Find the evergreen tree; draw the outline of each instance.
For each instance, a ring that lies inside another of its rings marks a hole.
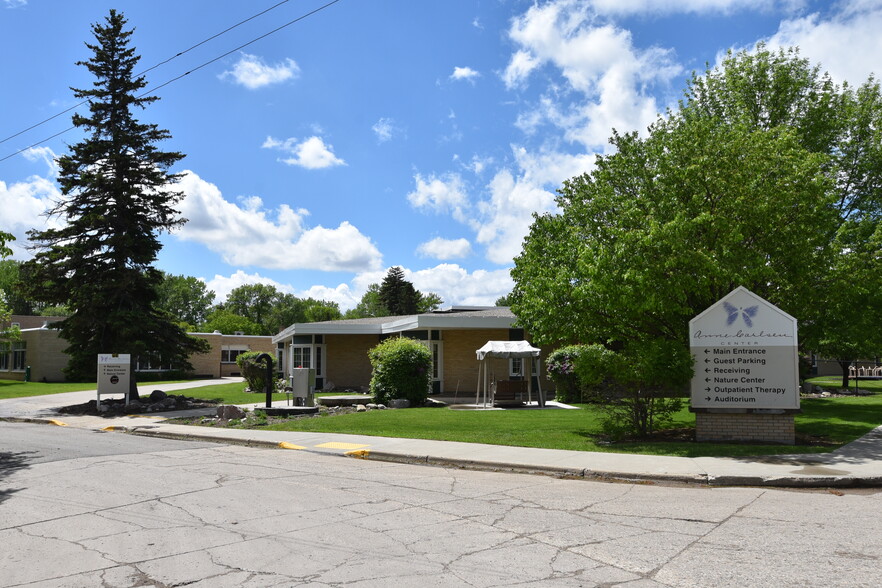
[[[59,157],[59,183],[64,197],[50,213],[66,220],[65,227],[28,233],[38,253],[25,266],[31,296],[40,302],[68,305],[75,313],[60,323],[60,334],[70,345],[66,350],[71,358],[66,371],[68,379],[87,380],[96,377],[98,353],[127,353],[181,369],[190,368],[187,359],[191,352],[204,349],[204,342],[189,338],[168,313],[157,309],[157,288],[163,277],[152,265],[161,247],[157,233],[185,223],[173,206],[184,194],[169,189],[180,177],[168,171],[184,154],[160,150],[156,144],[171,137],[168,131],[138,121],[133,114],[159,98],[141,95],[146,83],[144,76],[134,77],[133,70],[140,58],[129,45],[132,30],[125,30],[126,18],[113,9],[103,23],[92,25],[95,43],[85,45],[94,53],[88,61],[80,61],[96,78],[90,89],[73,89],[75,98],[89,100],[89,116],[73,115],[73,124],[84,131],[86,138],[71,146],[69,154]]]
[[[379,297],[381,302],[392,316],[414,314],[418,312],[420,300],[420,295],[416,290],[412,283],[404,279],[404,273],[402,268],[396,266],[389,269],[380,286]]]

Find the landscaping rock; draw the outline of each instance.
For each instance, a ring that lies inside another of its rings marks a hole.
[[[366,406],[362,404],[358,404],[355,408],[356,408],[356,412],[365,412],[368,410]]]
[[[166,393],[160,390],[155,390],[150,393],[149,400],[152,403],[156,403],[165,400],[168,396]]]
[[[377,409],[378,405],[374,403],[369,403],[365,405],[369,410]]]
[[[391,399],[389,407],[395,409],[406,408],[410,408],[410,401],[406,399]]]
[[[447,406],[447,403],[431,398],[427,398],[424,404],[425,407],[429,407],[442,408]]]
[[[241,419],[245,417],[245,411],[237,406],[233,405],[224,405],[217,408],[217,417],[224,420]]]

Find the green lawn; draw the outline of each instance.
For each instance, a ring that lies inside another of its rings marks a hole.
[[[9,380],[0,380],[0,399],[36,396],[79,391],[96,390],[96,382],[86,383],[57,383],[25,382]]]
[[[468,442],[529,447],[695,457],[700,456],[740,456],[773,454],[826,452],[863,435],[882,423],[882,395],[854,398],[802,399],[803,413],[796,417],[797,434],[817,437],[832,445],[799,445],[795,446],[654,441],[605,444],[599,439],[600,428],[595,409],[590,405],[579,405],[580,410],[546,410],[464,411],[439,408],[419,408],[339,415],[308,419],[293,419],[266,427],[272,430],[289,430],[355,434]],[[694,427],[695,416],[685,408],[676,415],[674,427]]]
[[[46,395],[70,392],[95,390],[97,386],[96,382],[76,383],[55,383],[25,382],[9,380],[0,380],[0,399]],[[227,387],[231,390],[238,386],[240,393],[245,384],[228,384],[206,387],[210,389]],[[167,384],[184,382],[182,379],[173,381],[149,382],[139,383],[140,386],[148,386],[156,384]],[[254,398],[254,395],[246,395],[242,396]],[[241,403],[254,402],[246,400]],[[189,394],[190,391],[182,393]]]
[[[92,390],[96,390],[96,383],[56,383],[24,382],[8,380],[0,380],[0,399],[45,395],[69,392]],[[243,392],[246,385],[244,382],[212,385],[173,392],[175,394],[181,394],[201,399],[212,400],[226,404],[248,404],[265,402],[265,393],[255,394]],[[161,384],[178,383],[183,381],[140,382],[139,386],[148,387],[154,384]],[[286,401],[285,393],[273,394],[273,401]],[[315,396],[333,395],[338,393],[320,393]]]
[[[807,379],[806,381],[813,384],[827,388],[831,390],[841,388],[842,379],[841,376],[825,376]],[[882,392],[882,380],[859,379],[858,386],[861,389],[876,392]],[[855,386],[855,379],[849,379],[849,389],[853,390]]]

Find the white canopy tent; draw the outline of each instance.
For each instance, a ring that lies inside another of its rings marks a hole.
[[[475,404],[477,405],[481,396],[482,388],[482,378],[481,373],[483,367],[483,401],[486,408],[488,393],[490,386],[488,382],[489,378],[487,362],[488,358],[530,358],[526,363],[530,365],[529,374],[524,374],[527,379],[528,401],[532,401],[532,394],[533,358],[538,358],[540,354],[540,349],[533,347],[526,341],[489,341],[476,352],[479,363],[478,386]],[[544,408],[545,400],[538,377],[537,377],[539,406]],[[490,394],[490,400],[491,406],[495,401],[495,385],[493,390]]]

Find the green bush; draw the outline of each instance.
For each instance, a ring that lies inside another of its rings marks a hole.
[[[569,345],[557,349],[548,356],[546,363],[548,376],[555,384],[555,400],[565,403],[596,403],[602,400],[598,394],[596,387],[584,385],[576,371],[576,366],[579,356],[590,346],[580,345]]]
[[[257,357],[263,352],[251,351],[248,352],[240,353],[236,358],[236,362],[251,391],[257,393],[264,393],[266,380],[266,365],[264,361],[256,362]],[[276,391],[277,383],[273,377],[273,384],[274,392]],[[275,375],[275,367],[273,372]]]
[[[684,388],[693,375],[693,360],[688,348],[677,341],[659,340],[635,341],[622,351],[614,352],[600,345],[583,346],[575,361],[575,370],[582,384],[594,389],[601,399],[602,427],[605,434],[616,440],[626,436],[646,437],[654,432],[667,426],[672,422],[673,415],[680,410]]]
[[[375,403],[388,404],[391,399],[404,398],[410,401],[411,406],[420,406],[424,404],[428,396],[431,380],[432,357],[428,348],[417,341],[407,338],[390,338],[370,350],[369,356],[373,371],[370,383],[370,390]]]

